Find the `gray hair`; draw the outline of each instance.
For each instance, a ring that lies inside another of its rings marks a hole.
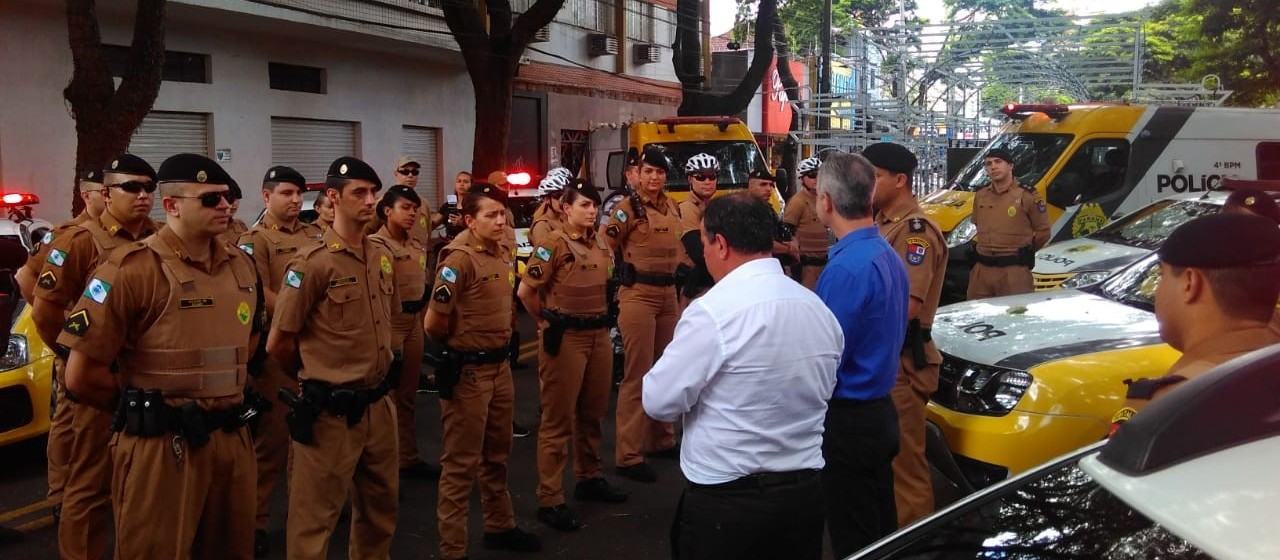
[[[817,181],[817,191],[826,194],[832,202],[835,212],[845,219],[861,219],[871,215],[872,196],[875,188],[875,176],[872,164],[864,157],[858,154],[836,153],[827,158],[819,169]]]

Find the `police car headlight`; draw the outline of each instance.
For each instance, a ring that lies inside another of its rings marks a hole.
[[[1111,275],[1114,271],[1109,270],[1097,270],[1081,272],[1063,282],[1060,288],[1067,289],[1075,289],[1087,287],[1103,281]]]
[[[977,232],[977,228],[973,224],[970,217],[966,217],[957,224],[947,235],[946,241],[949,248],[955,248],[971,241],[975,236]]]
[[[986,415],[1004,415],[1014,409],[1032,382],[1032,376],[1026,372],[979,365],[971,365],[962,372],[956,386],[955,411]]]
[[[11,333],[5,353],[0,359],[0,370],[10,370],[24,365],[29,362],[29,357],[28,342],[25,336]]]

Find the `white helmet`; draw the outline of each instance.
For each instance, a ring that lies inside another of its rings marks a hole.
[[[712,155],[705,153],[700,153],[688,159],[685,166],[685,171],[687,175],[701,171],[717,171],[721,168],[718,160]]]
[[[566,168],[561,166],[559,166],[548,170],[547,177],[557,176],[561,176],[568,180],[573,180],[573,172]]]
[[[557,193],[561,191],[569,185],[570,179],[561,174],[549,174],[539,182],[538,190],[540,195],[545,195],[553,193]]]
[[[797,175],[803,175],[807,173],[816,172],[820,167],[822,163],[818,157],[812,157],[802,160],[797,166]]]

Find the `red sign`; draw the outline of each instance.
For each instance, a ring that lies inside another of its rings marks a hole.
[[[768,134],[784,134],[788,132],[792,113],[780,76],[777,70],[777,58],[775,57],[766,74],[762,87],[763,99],[762,132]],[[790,60],[789,65],[793,75],[802,87],[807,75],[804,63]]]

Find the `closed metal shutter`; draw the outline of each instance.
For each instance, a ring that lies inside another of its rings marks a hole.
[[[165,159],[179,153],[192,153],[209,156],[208,114],[199,113],[161,112],[155,111],[147,115],[132,137],[128,151],[146,161],[158,170]],[[150,216],[155,220],[164,221],[165,216],[158,191],[154,197],[154,203]]]
[[[418,185],[415,190],[423,200],[423,204],[430,208],[435,208],[441,203],[440,192],[441,175],[440,170],[440,129],[411,126],[403,126],[402,153],[416,159],[421,165]]]
[[[355,123],[350,122],[284,118],[273,117],[271,121],[272,165],[285,165],[293,168],[303,175],[309,184],[324,183],[331,162],[340,157],[356,156]]]

